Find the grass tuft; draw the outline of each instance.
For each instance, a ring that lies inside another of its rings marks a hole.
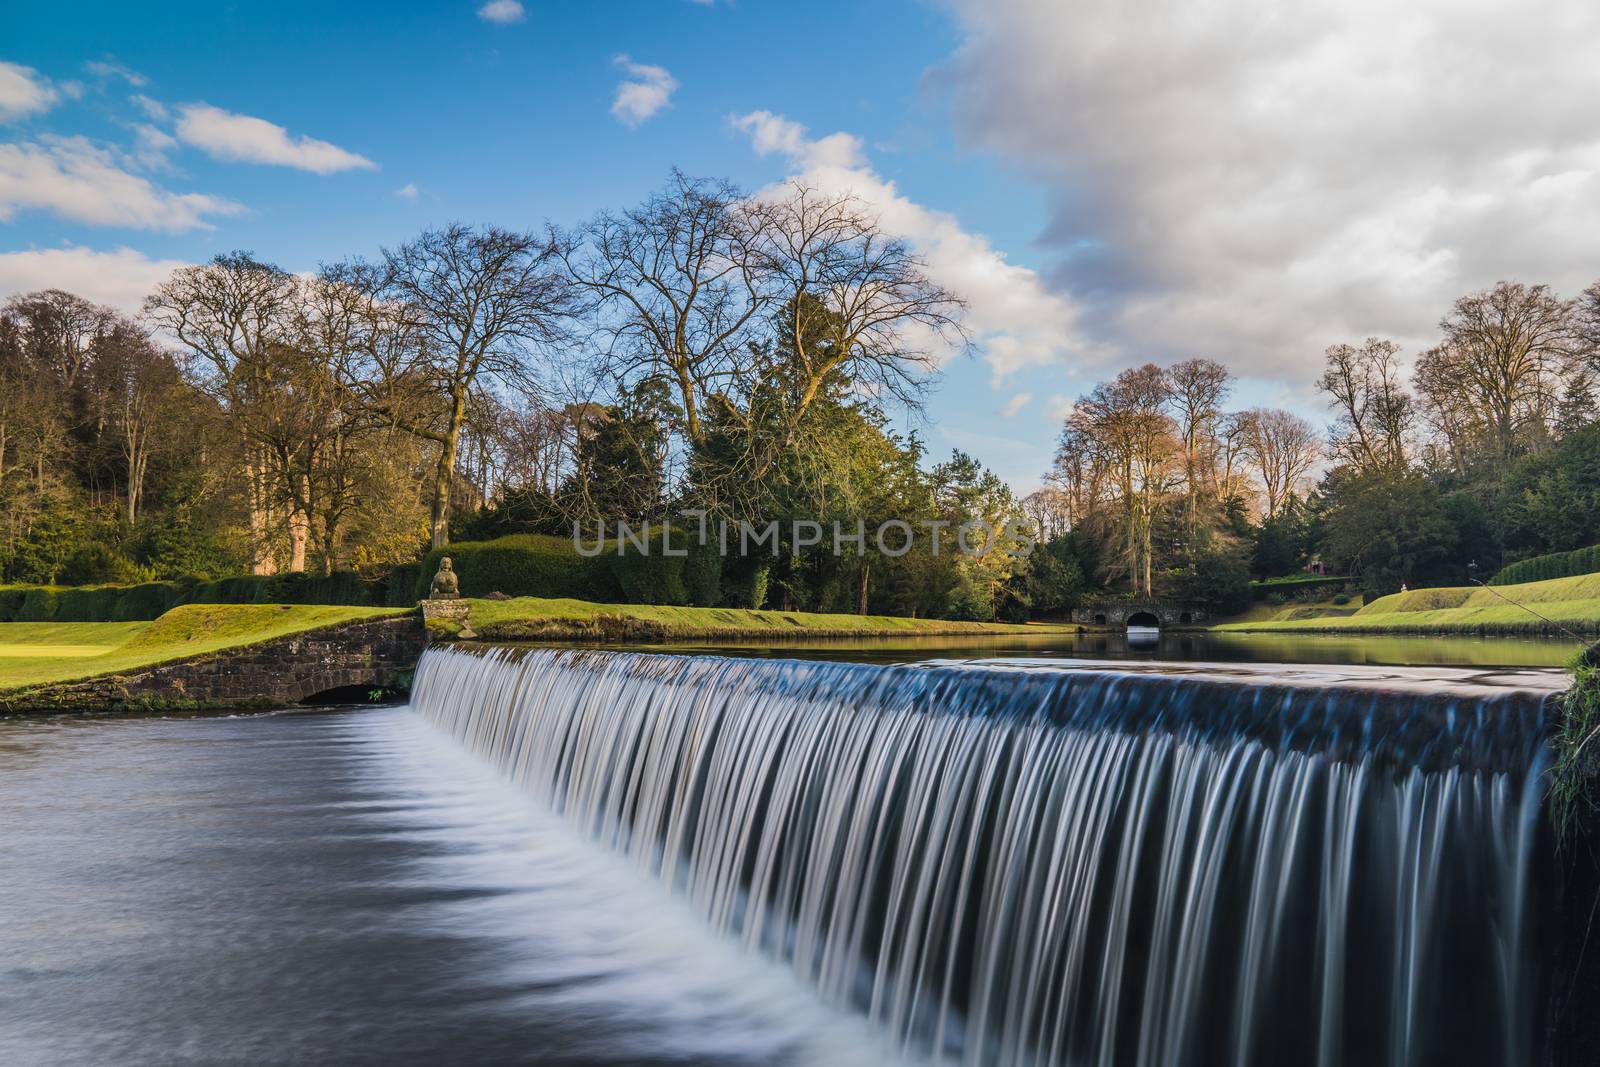
[[[1563,695],[1561,721],[1552,743],[1555,757],[1550,774],[1549,811],[1559,841],[1564,844],[1600,810],[1600,799],[1595,796],[1596,785],[1600,782],[1600,643],[1580,654],[1571,665],[1573,683]]]

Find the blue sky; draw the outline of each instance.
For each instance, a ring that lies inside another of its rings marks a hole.
[[[0,11],[0,293],[57,284],[126,307],[161,269],[239,247],[296,270],[392,244],[447,219],[534,228],[637,202],[675,167],[757,188],[791,175],[857,187],[972,305],[980,353],[947,365],[923,430],[935,453],[962,446],[1026,490],[1046,468],[1064,404],[1122,365],[1205,354],[1240,373],[1237,405],[1282,404],[1323,419],[1310,385],[1325,345],[1381,333],[1419,351],[1451,298],[1504,276],[1579,288],[1600,270],[1581,234],[1600,230],[1600,131],[1572,101],[1596,96],[1594,5],[1548,0],[1549,25],[1487,11],[1459,20],[1446,0],[1421,0],[1404,20],[1377,3],[1318,0],[1264,22],[1246,0],[1221,0],[1203,10],[1164,0],[1133,10],[1112,0],[972,0],[781,3],[659,0],[619,3],[425,4],[47,4],[13,0]],[[1499,74],[1467,84],[1447,74],[1480,53]],[[636,82],[634,113],[614,108],[624,82]]]

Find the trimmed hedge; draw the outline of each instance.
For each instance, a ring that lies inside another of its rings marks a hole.
[[[463,596],[481,597],[497,591],[510,596],[530,596],[581,599],[606,603],[617,602],[623,591],[609,564],[610,550],[592,558],[580,555],[570,539],[551,535],[519,534],[484,542],[462,542],[429,552],[416,572],[413,594],[416,601],[425,598],[442,557],[449,556],[458,577],[460,591]]]
[[[1274,593],[1289,594],[1311,589],[1324,589],[1347,586],[1353,580],[1347,576],[1321,576],[1309,574],[1303,577],[1298,576],[1250,582],[1251,599],[1261,600]]]
[[[441,556],[451,556],[463,595],[480,597],[495,592],[518,596],[581,599],[601,603],[715,606],[725,602],[758,608],[765,597],[766,567],[746,567],[726,576],[715,545],[699,546],[688,533],[673,532],[672,548],[686,548],[687,556],[667,556],[660,549],[659,527],[653,527],[649,555],[640,554],[632,544],[622,556],[611,543],[597,556],[583,557],[568,537],[519,533],[484,542],[463,542],[430,552],[421,562],[399,565],[383,579],[366,579],[350,571],[327,576],[293,573],[265,576],[245,575],[207,581],[189,579],[124,586],[109,585],[74,587],[18,586],[0,588],[0,621],[77,622],[152,620],[179,604],[258,604],[269,603],[409,607],[425,597]]]
[[[178,604],[235,604],[280,603],[316,605],[387,606],[387,580],[367,580],[352,572],[340,572],[327,576],[294,573],[266,576],[241,576],[203,583],[192,579],[125,586],[110,585],[69,587],[39,586],[16,586],[0,590],[0,622],[76,622],[143,621],[155,619]]]
[[[388,576],[385,600],[385,607],[411,607],[417,603],[416,590],[422,570],[422,563],[410,563],[397,566]]]
[[[1600,544],[1571,551],[1538,556],[1507,565],[1490,578],[1488,585],[1506,585],[1577,576],[1600,572]]]

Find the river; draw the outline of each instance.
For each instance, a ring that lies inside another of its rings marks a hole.
[[[708,750],[707,775],[795,761],[795,804],[850,803],[856,789],[828,778],[847,743],[889,775],[915,706],[947,703],[951,730],[993,719],[995,730],[1032,708],[1054,667],[1118,659],[1149,681],[1149,698],[1113,679],[1030,733],[1064,768],[1077,759],[1100,764],[1096,782],[1132,773],[1137,758],[1192,783],[1197,812],[1225,801],[1237,809],[1185,843],[1138,812],[1175,803],[1161,777],[1131,778],[1149,797],[1136,810],[1102,804],[1103,785],[1061,779],[1076,794],[1007,801],[1015,811],[1114,819],[1082,839],[1147,843],[1079,857],[1082,879],[1057,886],[1043,869],[1019,883],[1013,906],[1087,909],[1127,900],[1119,925],[1136,954],[1165,949],[1188,991],[1175,999],[1158,972],[1106,971],[1107,962],[1071,972],[1087,1005],[1130,983],[1123,1010],[1140,1010],[1155,1035],[1138,1062],[1161,1062],[1184,1049],[1257,1049],[1239,1062],[1359,1045],[1369,1058],[1412,1063],[1413,1048],[1511,1064],[1532,1047],[1532,943],[1519,934],[1494,983],[1484,970],[1508,929],[1525,927],[1531,792],[1527,729],[1494,725],[1502,690],[1530,684],[1547,691],[1554,672],[1234,668],[1232,674],[1317,689],[1287,720],[1287,697],[1222,705],[1161,696],[1158,658],[1347,662],[1321,638],[1118,635],[721,649],[733,654],[955,665],[907,675],[882,694],[914,691],[923,679],[950,677],[904,707],[874,693],[875,676],[721,668],[669,698],[652,682],[677,658],[600,656],[598,664],[636,662],[632,687],[589,690],[584,659],[536,683],[469,663],[434,668],[425,705],[194,718],[0,720],[0,1062],[7,1065],[296,1064],[881,1064],[958,1046],[967,1014],[996,1026],[993,1047],[966,1043],[966,1057],[1028,1063],[1030,1047],[1122,1049],[1131,1024],[1067,1026],[1047,983],[1069,981],[1023,941],[984,966],[1017,969],[1010,986],[977,985],[963,970],[933,1024],[904,986],[878,984],[892,1011],[853,978],[853,944],[888,936],[823,922],[756,934],[728,920],[747,900],[742,880],[755,862],[788,863],[797,838],[762,824],[745,799],[766,795],[729,779],[725,811],[690,836],[770,859],[694,858],[719,878],[715,895],[681,885],[661,871],[662,846],[623,830],[613,808],[623,782],[658,790],[664,821],[676,787],[609,719],[581,728],[598,749],[573,767],[534,770],[517,709],[571,705],[571,722],[609,706],[645,737],[716,699],[729,723],[760,707],[772,723],[795,715],[839,736],[803,744],[773,735],[732,762]],[[1375,666],[1397,660],[1488,668],[1562,663],[1568,651],[1554,642],[1359,638]],[[1351,927],[1344,1007],[1309,1009],[1320,987],[1284,960],[1317,959],[1326,973],[1334,949],[1319,932],[1332,899],[1385,925]],[[1280,917],[1264,926],[1247,895],[1207,897],[1217,909],[1213,946],[1135,888],[1276,895]],[[976,761],[965,821],[931,841],[1017,824],[1018,841],[1058,833],[1057,849],[1089,832],[1069,824],[990,823]],[[938,863],[908,882],[937,909],[978,886],[987,845],[947,872]],[[1474,1024],[1443,1027],[1429,991],[1448,983]],[[1337,805],[1350,836],[1341,860],[1317,843]],[[903,802],[854,817],[868,836],[834,845],[860,860],[874,824]],[[1247,959],[1260,975],[1249,996],[1217,990]],[[828,980],[795,963],[792,937],[814,944]],[[496,737],[460,744],[451,721],[483,723]],[[1141,739],[1140,709],[1167,706],[1160,732]],[[905,942],[899,952],[922,953],[920,934],[880,917]],[[1484,914],[1449,885],[1488,886]],[[930,773],[927,796],[956,789],[947,772]],[[968,678],[961,659],[1005,660]],[[1364,784],[1339,767],[1389,769]],[[1227,784],[1246,773],[1261,804]],[[574,797],[593,797],[592,815],[575,818]],[[1230,687],[1230,669],[1196,669]],[[1380,681],[1386,704],[1359,695]]]

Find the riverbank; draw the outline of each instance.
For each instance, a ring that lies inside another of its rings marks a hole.
[[[153,621],[126,623],[0,623],[0,692],[14,698],[21,691],[100,677],[132,674],[165,664],[252,647],[287,637],[363,621],[397,617],[408,614],[406,610],[318,605],[188,605],[175,608]]]
[[[781,641],[790,639],[1043,634],[1072,634],[1083,629],[1073,624],[1011,624],[787,611],[596,603],[573,599],[522,597],[503,600],[469,599],[469,625],[481,641],[601,641],[609,643],[646,643],[716,639]],[[452,636],[459,627],[435,622],[429,626],[442,636]]]
[[[1514,585],[1454,587],[1414,590],[1379,598],[1350,613],[1335,614],[1314,609],[1296,617],[1237,619],[1208,628],[1220,632],[1274,632],[1505,635],[1560,634],[1564,629],[1587,635],[1600,633],[1600,573]]]

